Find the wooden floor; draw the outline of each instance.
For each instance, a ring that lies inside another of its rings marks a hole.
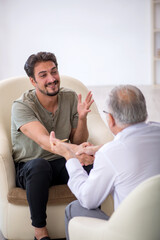
[[[159,121],[160,123],[160,85],[156,85],[154,86],[137,86],[142,92],[144,94],[146,101],[148,113],[148,120],[151,121]],[[92,91],[94,100],[95,100],[97,106],[101,116],[105,122],[105,114],[103,113],[103,109],[105,102],[105,100],[110,91],[114,86],[88,86],[88,89]]]
[[[160,85],[156,85],[158,86],[137,86],[143,93],[146,99],[147,106],[148,112],[148,120],[153,121],[159,121],[160,123]],[[106,97],[110,91],[113,87],[114,86],[88,86],[88,89],[92,91],[93,95],[93,97],[96,103],[101,116],[105,122],[105,116],[103,112],[103,108],[105,101]],[[0,240],[4,240],[4,239],[1,234],[1,231],[0,233]]]

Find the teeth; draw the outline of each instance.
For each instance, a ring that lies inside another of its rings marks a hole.
[[[54,84],[48,84],[45,86],[50,87],[51,85],[51,87],[56,85]]]
[[[52,83],[47,84],[47,86],[52,85],[56,85],[58,82],[59,81],[55,81]]]

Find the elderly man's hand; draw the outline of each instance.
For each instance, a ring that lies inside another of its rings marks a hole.
[[[94,156],[91,154],[86,154],[83,149],[87,149],[89,147],[93,147],[90,143],[86,142],[80,145],[78,145],[72,149],[72,144],[66,143],[63,142],[55,137],[55,133],[52,131],[50,134],[50,141],[51,149],[54,154],[57,154],[64,157],[67,160],[71,158],[77,158],[80,162],[82,166],[86,166],[92,164],[93,164],[94,160]],[[80,152],[80,154],[77,154],[76,156],[75,152]]]
[[[85,154],[80,154],[82,155],[77,155],[76,157],[80,162],[82,166],[86,166],[92,164],[93,164],[94,160],[94,156],[89,155]]]
[[[101,146],[94,146],[91,144],[87,142],[84,143],[81,144],[81,146],[80,144],[76,152],[76,155],[77,157],[83,154],[85,154],[89,155],[94,156],[95,154]]]

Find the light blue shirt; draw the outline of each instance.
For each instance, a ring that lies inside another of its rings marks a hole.
[[[136,124],[128,127],[116,135],[113,141],[102,146],[96,154],[93,168],[88,176],[86,172],[76,158],[69,159],[66,164],[69,175],[69,179],[68,186],[80,202],[83,207],[90,209],[97,208],[106,198],[111,192],[114,199],[114,205],[115,209],[132,190],[144,180],[155,175],[160,174],[160,123],[151,122],[147,123],[142,123]]]

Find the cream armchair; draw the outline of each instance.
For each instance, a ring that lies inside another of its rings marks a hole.
[[[34,235],[33,229],[31,225],[29,209],[26,198],[26,192],[20,188],[16,188],[15,181],[15,170],[12,157],[10,129],[11,121],[11,110],[12,102],[20,96],[26,90],[33,88],[29,81],[28,77],[18,77],[0,81],[0,230],[4,236],[6,238],[10,240],[29,240],[33,239]],[[66,185],[52,187],[50,190],[49,199],[47,207],[47,225],[51,238],[65,238],[64,214],[65,208],[68,203],[75,199],[74,195],[70,191]],[[91,108],[91,112],[88,116],[89,141],[95,144],[102,144],[113,139],[105,124],[99,115],[95,102]],[[61,86],[73,89],[78,93],[82,93],[83,98],[87,95],[88,89],[79,81],[70,77],[65,76],[61,76]],[[111,215],[113,208],[113,204],[111,196],[103,205],[103,208]]]
[[[81,217],[76,217],[72,219],[69,223],[69,232],[70,240],[127,240],[160,240],[160,174],[145,181],[138,186],[122,203],[117,210],[116,210],[108,221],[93,218]]]

